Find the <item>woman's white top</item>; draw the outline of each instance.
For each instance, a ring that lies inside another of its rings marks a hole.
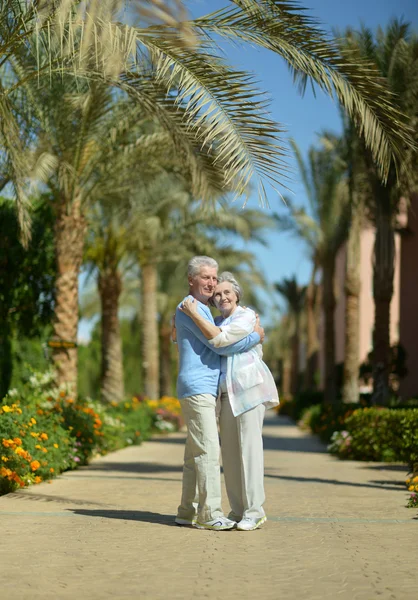
[[[221,358],[221,379],[226,387],[233,414],[237,416],[263,403],[268,409],[279,404],[278,392],[271,372],[262,360],[262,344],[258,344],[248,351]],[[216,316],[215,323],[223,330],[217,336],[208,341],[215,347],[227,346],[240,340],[253,332],[256,322],[256,313],[251,309],[238,306],[230,316],[224,319]]]

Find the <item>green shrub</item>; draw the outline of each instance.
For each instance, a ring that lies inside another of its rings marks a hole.
[[[10,492],[19,487],[23,487],[32,483],[39,483],[43,480],[49,479],[58,473],[71,468],[70,453],[71,442],[68,433],[62,426],[60,415],[52,413],[45,414],[44,412],[33,407],[20,408],[17,402],[12,404],[0,406],[0,495]]]
[[[0,495],[22,487],[49,479],[63,471],[87,464],[94,456],[116,450],[132,444],[138,444],[149,438],[153,430],[164,431],[173,431],[181,427],[180,402],[175,398],[164,397],[157,401],[150,401],[135,397],[126,402],[105,404],[89,399],[74,399],[64,391],[54,388],[52,372],[42,373],[33,373],[21,390],[12,390],[0,405]]]
[[[402,462],[410,464],[412,468],[418,461],[418,409],[364,408],[356,411],[346,419],[344,428],[348,435],[343,443],[341,437],[335,436],[329,449],[334,454],[342,458],[350,458],[356,460],[391,462]]]
[[[278,414],[288,416],[297,421],[301,418],[305,410],[312,406],[322,404],[324,396],[323,392],[311,390],[298,393],[292,400],[285,399],[280,401],[278,409]]]
[[[348,404],[326,405],[320,404],[309,408],[303,413],[302,420],[303,425],[319,436],[322,441],[329,442],[334,432],[346,429],[346,420],[356,410],[362,406],[358,403]]]

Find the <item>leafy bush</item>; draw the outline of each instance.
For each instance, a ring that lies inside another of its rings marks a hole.
[[[62,428],[60,416],[52,413],[47,414],[32,407],[21,408],[17,402],[12,404],[0,406],[0,437],[1,441],[0,452],[0,494],[8,493],[19,487],[23,487],[32,483],[39,483],[43,480],[51,478],[55,474],[65,470],[71,468],[70,451],[71,444],[68,433]]]
[[[414,472],[412,472],[411,476],[406,479],[405,483],[408,489],[411,493],[406,506],[408,508],[418,508],[418,463],[414,467]]]
[[[355,410],[362,406],[358,403],[349,404],[327,405],[320,404],[310,407],[303,413],[301,421],[302,426],[309,429],[314,433],[318,435],[322,441],[326,442],[330,441],[334,432],[342,431],[347,428],[346,421]]]
[[[297,395],[292,399],[280,399],[280,404],[277,410],[278,414],[288,416],[297,421],[301,418],[305,410],[311,407],[322,403],[324,396],[323,392],[311,390],[302,392]]]
[[[349,444],[343,442],[343,436],[335,436],[330,447],[331,452],[342,458],[350,458],[356,460],[361,460],[391,462],[395,461],[408,463],[412,466],[418,462],[418,409],[363,408],[355,411],[345,418],[344,429],[349,434]]]
[[[177,399],[165,397],[158,401],[148,401],[138,397],[119,404],[113,403],[107,405],[88,399],[75,400],[64,390],[54,389],[52,373],[33,373],[23,391],[12,390],[0,406],[0,495],[53,477],[63,471],[87,464],[94,456],[107,453],[132,444],[138,444],[150,437],[153,429],[160,431],[173,431],[181,427],[180,404]]]

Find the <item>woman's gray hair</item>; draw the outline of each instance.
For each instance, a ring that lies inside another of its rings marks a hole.
[[[237,303],[238,305],[241,299],[242,301],[243,295],[243,291],[241,287],[236,279],[233,275],[232,273],[228,272],[224,271],[226,272],[221,273],[219,277],[218,278],[218,284],[220,283],[227,282],[231,283],[232,288],[235,293],[237,297]]]
[[[187,274],[188,278],[197,276],[200,272],[200,269],[205,266],[218,269],[218,264],[213,258],[206,256],[195,256],[189,261],[187,270]]]

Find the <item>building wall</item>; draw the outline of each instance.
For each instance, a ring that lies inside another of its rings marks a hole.
[[[370,227],[363,230],[361,235],[360,248],[361,255],[360,266],[361,289],[359,303],[360,307],[359,324],[359,357],[360,363],[365,361],[372,348],[372,341],[374,322],[373,277],[373,251],[375,232],[374,228]],[[345,292],[344,288],[346,263],[346,246],[344,245],[337,254],[336,260],[335,283],[336,302],[335,315],[335,338],[336,364],[343,363],[345,352]],[[401,257],[401,237],[396,234],[395,245],[395,259],[394,292],[391,308],[390,340],[392,345],[399,341]],[[319,326],[320,352],[319,357],[320,383],[322,389],[324,385],[324,322],[323,314]],[[418,247],[415,251],[416,261],[418,265]],[[416,347],[418,351],[418,332],[416,336]],[[418,234],[414,242],[418,243]],[[408,264],[408,273],[412,267]]]
[[[412,197],[408,213],[408,222],[401,239],[401,275],[400,312],[399,335],[401,344],[407,352],[407,361],[408,375],[401,381],[400,392],[403,397],[418,396],[418,194]]]

